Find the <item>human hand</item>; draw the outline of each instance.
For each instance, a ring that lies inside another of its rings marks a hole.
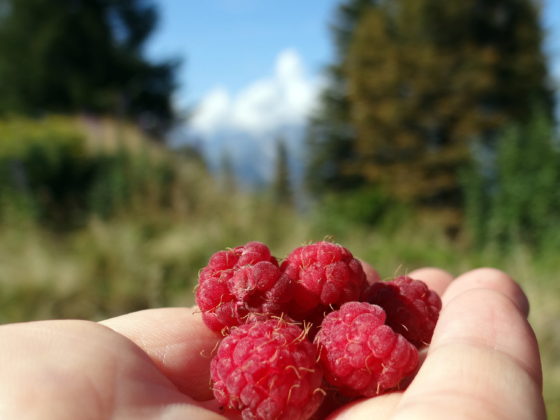
[[[443,307],[426,357],[418,373],[405,391],[391,393],[360,401],[342,409],[331,420],[356,419],[456,419],[546,419],[542,390],[542,373],[537,342],[533,331],[526,319],[529,311],[528,300],[518,285],[503,272],[489,268],[478,269],[466,273],[453,280],[450,274],[436,268],[426,268],[410,272],[409,277],[422,280],[442,297]],[[376,276],[370,267],[368,276]]]
[[[47,321],[0,326],[0,417],[4,419],[98,419],[102,418],[169,419],[219,419],[218,408],[212,399],[209,383],[210,356],[220,337],[207,329],[194,309],[170,308],[142,311],[96,323],[85,321]],[[545,417],[541,388],[542,382],[538,349],[534,335],[526,319],[528,303],[520,288],[503,273],[492,269],[480,269],[462,275],[450,285],[451,275],[436,269],[425,269],[410,273],[411,277],[422,279],[443,296],[444,306],[426,360],[407,390],[360,401],[340,410],[332,419],[389,418],[405,419],[472,418],[508,418],[540,419]],[[377,275],[370,269],[370,279]]]
[[[212,401],[209,379],[210,354],[220,338],[204,325],[199,315],[191,308],[170,308],[140,311],[98,323],[72,320],[58,321],[43,321],[0,326],[0,419],[74,420],[79,419],[189,419],[212,420],[225,418],[217,413],[217,406]]]

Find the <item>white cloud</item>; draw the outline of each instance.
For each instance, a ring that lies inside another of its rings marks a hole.
[[[303,124],[309,112],[315,104],[319,88],[318,78],[309,77],[306,73],[301,58],[295,50],[288,49],[281,52],[277,57],[273,74],[267,77],[252,83],[243,89],[236,95],[232,95],[223,88],[216,88],[205,96],[195,111],[190,124],[194,131],[203,136],[209,136],[230,131],[243,132],[255,136],[259,136],[272,133],[284,127],[298,126]]]
[[[216,127],[220,127],[224,122],[224,118],[228,115],[231,104],[231,100],[227,91],[222,88],[216,88],[205,96],[196,110],[192,119],[192,126],[195,131],[204,134],[208,134],[215,130]]]

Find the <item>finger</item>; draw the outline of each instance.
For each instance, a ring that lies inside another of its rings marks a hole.
[[[444,304],[448,302],[465,291],[476,288],[494,290],[508,298],[514,303],[525,316],[528,316],[529,310],[529,303],[527,298],[518,283],[514,282],[511,278],[499,270],[492,268],[479,268],[457,278],[443,297]]]
[[[360,262],[365,273],[368,284],[371,284],[377,282],[381,280],[381,278],[378,272],[371,265],[366,262],[360,260]]]
[[[328,420],[348,420],[371,419],[375,413],[375,418],[380,419],[388,419],[392,416],[397,405],[402,397],[402,391],[393,393],[382,395],[376,397],[358,401],[343,408],[337,411],[328,418]]]
[[[203,322],[197,308],[164,308],[141,311],[106,320],[101,323],[130,339],[145,351],[159,369],[184,393],[198,400],[207,400],[212,398],[209,375],[211,356],[220,338],[217,334],[211,331]]]
[[[542,380],[538,347],[534,334],[518,304],[519,295],[508,276],[496,270],[480,269],[462,275],[450,286],[445,294],[446,303],[441,313],[427,357],[417,376],[408,389],[396,409],[396,419],[421,418],[440,419],[449,418],[449,413],[454,413],[454,418],[508,418],[541,419],[546,418],[542,396]],[[480,278],[486,276],[492,277],[491,282]]]
[[[157,368],[140,348],[128,339],[108,328],[89,321],[66,320],[62,321],[45,321],[17,324],[10,324],[0,327],[0,418],[5,419],[52,419],[103,418],[192,418],[213,420],[224,419],[180,392]]]
[[[453,280],[453,276],[446,271],[438,268],[430,267],[426,267],[415,270],[408,274],[411,278],[423,281],[427,284],[429,288],[435,291],[441,297],[444,293],[447,288]]]

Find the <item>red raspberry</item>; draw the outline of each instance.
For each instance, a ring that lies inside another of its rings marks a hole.
[[[281,319],[269,319],[265,321],[257,321],[245,324],[233,329],[230,334],[223,339],[211,364],[211,378],[214,384],[214,396],[221,405],[241,412],[243,419],[260,420],[284,419],[295,420],[306,420],[310,418],[322,402],[325,392],[320,388],[323,377],[322,369],[317,362],[317,352],[315,346],[307,339],[304,331],[296,325]]]
[[[324,319],[319,332],[315,339],[320,348],[320,357],[327,381],[338,388],[344,395],[370,397],[397,386],[405,377],[414,371],[418,362],[418,350],[403,337],[384,324],[385,314],[381,307],[363,302],[350,302],[342,305],[340,309],[329,313]]]
[[[294,281],[293,298],[287,314],[297,319],[305,319],[311,321],[322,320],[323,313],[332,311],[332,307],[338,307],[345,302],[358,300],[363,290],[367,285],[366,277],[361,264],[347,249],[340,245],[328,242],[320,242],[298,248],[291,252],[280,268]]]
[[[220,251],[212,255],[207,266],[200,271],[199,278],[199,284],[196,291],[196,301],[202,313],[203,320],[210,329],[217,331],[244,323],[246,316],[250,313],[257,313],[277,315],[281,313],[283,307],[290,298],[291,281],[287,276],[282,274],[277,261],[271,254],[267,246],[258,242],[250,242],[245,245],[237,247],[231,250]]]
[[[405,276],[400,276],[390,282],[379,282],[371,285],[365,294],[364,301],[381,306],[385,310],[387,318],[386,323],[396,332],[402,335],[419,349],[430,343],[442,304],[439,296],[434,291],[430,290],[424,282]]]

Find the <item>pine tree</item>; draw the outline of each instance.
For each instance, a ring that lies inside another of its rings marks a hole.
[[[360,171],[369,182],[382,185],[386,191],[398,198],[422,206],[458,209],[462,202],[458,170],[470,157],[470,146],[475,138],[492,144],[501,128],[512,121],[524,121],[535,104],[543,105],[552,113],[552,94],[546,86],[547,72],[541,48],[542,37],[537,10],[530,0],[484,0],[470,2],[426,0],[395,0],[380,7],[370,7],[360,20],[351,44],[345,65],[351,109],[351,120],[356,130],[356,148],[360,163]]]
[[[278,139],[276,143],[276,159],[275,172],[272,187],[274,201],[280,204],[288,206],[293,205],[293,193],[290,181],[289,159],[288,152],[285,141],[282,139]]]
[[[343,189],[360,184],[376,186],[394,198],[431,211],[436,207],[456,219],[463,201],[458,169],[470,159],[473,141],[479,141],[495,149],[499,131],[513,121],[525,121],[536,104],[552,116],[553,98],[547,83],[546,62],[542,52],[542,30],[539,25],[539,11],[532,0],[476,0],[467,2],[430,0],[401,0],[360,2],[347,0],[342,7],[357,7],[344,30],[334,29],[339,50],[330,83],[323,95],[320,110],[310,124],[311,139],[309,173],[318,185],[313,189]]]
[[[0,0],[0,113],[20,113],[39,115],[45,112],[85,112],[97,114],[118,114],[143,122],[147,128],[164,129],[172,119],[171,94],[175,87],[174,78],[176,63],[171,61],[156,63],[147,60],[144,55],[145,43],[155,28],[157,21],[157,10],[149,0],[58,0],[54,2],[47,0]]]
[[[306,186],[313,194],[320,194],[328,190],[340,191],[354,188],[362,184],[362,178],[355,170],[354,164],[356,159],[354,147],[355,139],[355,131],[350,118],[350,106],[347,88],[347,78],[343,68],[357,22],[366,9],[377,2],[370,0],[350,0],[345,2],[338,7],[334,23],[331,28],[336,49],[337,61],[327,69],[328,85],[321,94],[320,107],[311,118],[307,128],[307,163],[305,177]]]
[[[560,214],[558,210],[560,203],[560,152],[554,128],[547,116],[536,113],[536,117],[527,123],[509,127],[503,132],[504,141],[500,142],[495,159],[495,170],[490,174],[486,174],[487,182],[493,188],[485,190],[486,196],[482,201],[489,204],[484,218],[479,221],[484,228],[484,236],[477,238],[481,242],[492,242],[506,249],[514,243],[522,242],[538,249],[556,249],[560,243]]]

